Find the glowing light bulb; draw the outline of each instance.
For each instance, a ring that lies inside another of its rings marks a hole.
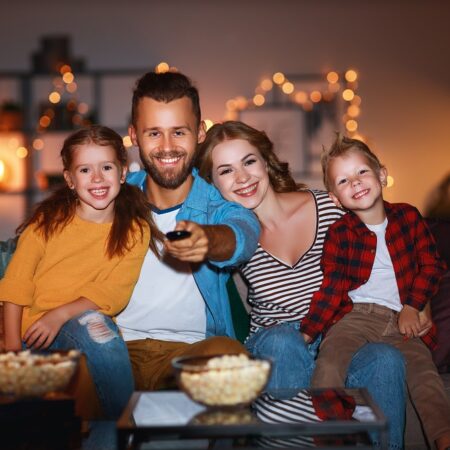
[[[360,113],[360,109],[359,106],[352,104],[347,109],[347,115],[350,117],[355,118],[353,117],[358,117]]]
[[[253,97],[253,103],[257,106],[262,106],[265,102],[265,98],[262,94],[258,94]]]
[[[357,77],[358,77],[357,72],[351,69],[345,72],[345,78],[348,82],[352,82],[356,81]]]
[[[127,136],[124,136],[122,140],[123,140],[123,145],[127,148],[129,148],[133,146],[133,144],[131,140],[130,136],[126,135]]]
[[[156,70],[154,70],[158,73],[164,73],[169,71],[170,67],[168,63],[164,62],[161,62],[156,66]]]
[[[294,86],[292,82],[286,81],[282,86],[282,91],[286,94],[291,94],[294,90]]]
[[[61,97],[59,93],[55,91],[54,91],[50,93],[48,98],[51,103],[56,104],[61,100]]]
[[[18,147],[16,151],[16,155],[17,157],[22,159],[26,157],[28,154],[28,150],[24,147]]]
[[[209,119],[205,119],[204,121],[206,129],[207,130],[209,130],[214,124],[214,122],[213,121]]]
[[[357,120],[351,119],[347,121],[345,125],[347,130],[350,132],[354,132],[357,130],[358,126]]]
[[[269,79],[263,79],[260,85],[263,90],[264,91],[266,92],[271,90],[273,86],[273,84],[271,80]]]
[[[42,150],[44,147],[44,141],[41,139],[38,138],[33,140],[33,144],[32,144],[34,149],[37,150]]]
[[[310,100],[314,103],[318,103],[322,99],[322,95],[320,91],[315,90],[310,93]]]
[[[62,78],[64,82],[64,83],[69,84],[73,82],[74,81],[74,77],[73,73],[69,72],[67,72],[63,74]]]
[[[276,72],[273,76],[272,78],[275,83],[279,85],[281,85],[285,80],[285,76],[284,74],[280,72]]]
[[[39,123],[39,125],[44,128],[46,128],[50,125],[51,121],[50,117],[46,116],[48,115],[44,115],[40,118]]]
[[[70,71],[72,70],[70,66],[66,64],[64,64],[60,69],[59,71],[62,75],[68,72],[72,72]]]
[[[72,82],[68,84],[67,83],[66,88],[67,92],[72,93],[74,93],[77,89],[77,84],[76,82]]]
[[[305,103],[308,99],[306,92],[302,91],[298,91],[295,95],[294,97],[296,102],[300,104],[301,104]]]
[[[353,90],[349,89],[345,89],[342,94],[343,99],[346,101],[351,101],[354,97],[355,95]]]
[[[327,77],[327,81],[331,84],[337,83],[339,79],[339,75],[336,72],[332,71],[328,73],[326,79]]]
[[[77,109],[80,114],[86,114],[88,112],[89,108],[88,104],[87,104],[83,102],[79,104]]]
[[[394,184],[394,178],[391,176],[387,176],[387,188],[389,188],[393,186]]]

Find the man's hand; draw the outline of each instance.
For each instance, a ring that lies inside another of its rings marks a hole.
[[[35,349],[46,349],[51,345],[61,328],[67,319],[59,308],[56,308],[46,313],[29,327],[25,333],[23,338],[27,346],[27,347]]]
[[[222,261],[231,258],[234,252],[236,243],[234,233],[231,228],[225,225],[202,225],[189,221],[181,221],[177,223],[175,230],[185,230],[190,232],[191,236],[186,238],[174,241],[165,240],[164,243],[166,251],[174,257],[182,261],[197,263],[209,259],[217,261]]]
[[[308,344],[312,342],[312,338],[308,335],[307,334],[302,332],[303,333],[301,333],[306,344]]]
[[[421,331],[421,328],[418,310],[408,305],[404,305],[398,316],[398,324],[400,333],[404,335],[409,338],[418,337]]]
[[[426,335],[430,330],[432,328],[433,322],[432,323],[431,308],[430,303],[429,301],[423,310],[419,312],[419,316],[420,328],[419,337]]]
[[[189,237],[175,241],[165,240],[164,243],[166,252],[167,252],[174,257],[182,261],[191,262],[200,262],[206,259],[208,253],[209,241],[207,236],[202,226],[194,222],[186,221],[181,221],[177,223],[175,230],[185,230],[191,233]]]

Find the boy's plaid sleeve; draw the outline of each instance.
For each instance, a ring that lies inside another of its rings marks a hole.
[[[343,226],[339,227],[331,226],[328,231],[324,245],[321,263],[323,272],[323,280],[320,288],[313,296],[308,314],[302,319],[301,326],[301,331],[314,339],[322,332],[328,328],[333,322],[343,311],[341,304],[346,299],[349,288],[349,281],[345,273],[348,256],[348,250],[350,243]]]

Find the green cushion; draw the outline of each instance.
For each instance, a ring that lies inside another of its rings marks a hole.
[[[247,337],[249,333],[250,323],[250,318],[245,308],[242,300],[234,282],[231,276],[227,283],[227,289],[230,302],[231,311],[234,328],[237,340],[238,339],[242,344]]]

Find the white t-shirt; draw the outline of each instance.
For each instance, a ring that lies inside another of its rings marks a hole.
[[[190,264],[163,254],[161,261],[149,250],[145,258],[138,281],[135,287],[129,303],[125,310],[117,316],[117,323],[126,341],[150,338],[160,340],[193,343],[204,339],[206,334],[206,311],[205,303],[193,276]],[[166,210],[151,212],[158,228],[164,233],[173,230],[176,224],[176,217],[180,206]]]
[[[375,303],[389,308],[396,311],[400,311],[402,307],[395,275],[391,258],[387,248],[385,236],[388,221],[386,217],[383,223],[375,225],[366,225],[369,229],[376,234],[377,240],[377,244],[375,258],[371,274],[368,281],[360,287],[349,292],[349,296],[354,303]]]

